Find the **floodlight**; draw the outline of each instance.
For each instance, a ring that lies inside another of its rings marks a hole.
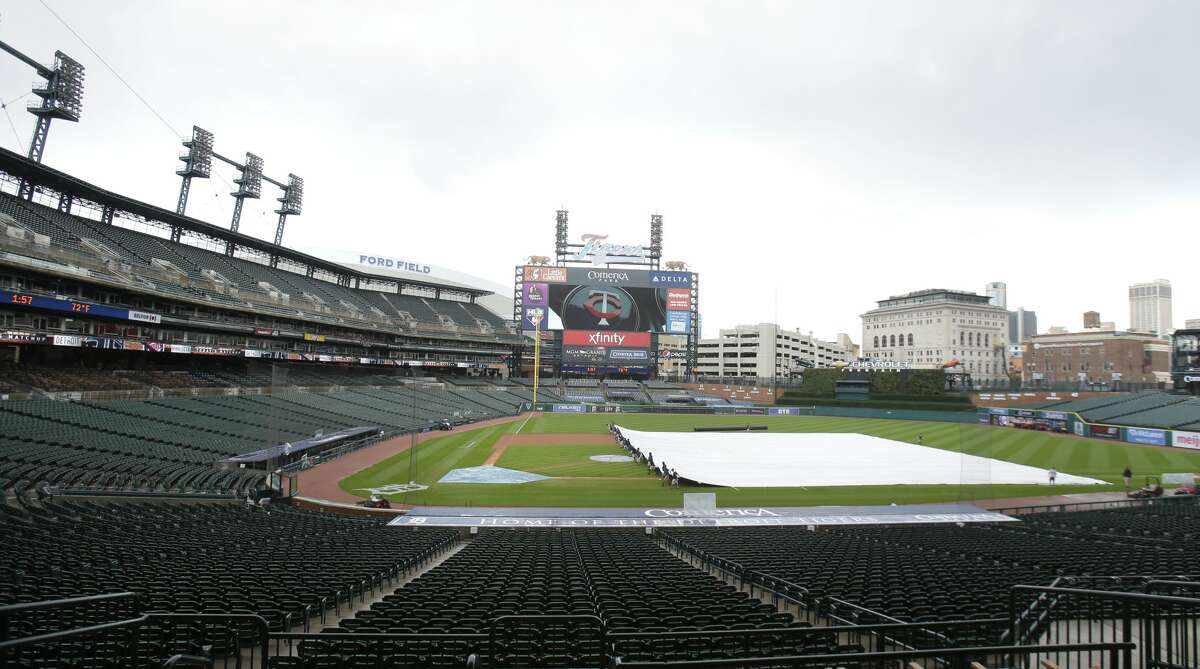
[[[658,214],[652,214],[650,224],[650,258],[657,261],[662,256],[662,237],[663,217]]]
[[[304,180],[296,175],[289,173],[288,184],[283,190],[283,195],[276,200],[280,203],[280,208],[274,212],[283,215],[300,215],[302,212],[304,189]]]
[[[556,212],[556,254],[560,262],[568,253],[568,210],[561,209]]]
[[[186,177],[209,178],[211,174],[214,140],[214,134],[197,126],[193,126],[191,139],[181,143],[187,148],[187,152],[178,158],[184,162],[184,167],[177,171],[178,175]]]
[[[260,197],[264,162],[262,158],[247,151],[245,163],[242,167],[240,177],[234,179],[234,183],[238,184],[238,190],[230,194],[237,198],[249,198],[256,199]]]
[[[81,115],[85,73],[84,65],[56,50],[54,67],[44,87],[35,87],[32,92],[42,99],[29,102],[27,108],[32,113],[39,116],[47,116],[77,122]]]

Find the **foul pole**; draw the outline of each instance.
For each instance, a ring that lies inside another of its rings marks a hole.
[[[534,406],[537,402],[540,373],[540,327],[541,313],[534,313],[535,329],[533,384],[533,389],[532,402]],[[535,410],[535,407],[530,408]]]

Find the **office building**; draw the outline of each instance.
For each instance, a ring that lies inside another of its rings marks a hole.
[[[1023,308],[1019,308],[1014,311],[1008,312],[1008,342],[1018,344],[1037,334],[1037,315],[1035,311],[1027,310]]]
[[[989,282],[985,288],[985,293],[988,297],[991,305],[1007,309],[1007,287],[1005,282]]]
[[[876,308],[862,314],[863,335],[862,348],[863,359],[904,363],[914,368],[936,369],[945,367],[970,374],[975,383],[993,383],[1007,379],[1006,348],[1008,329],[1008,313],[1005,308],[992,304],[991,297],[970,292],[941,289],[928,289],[880,300]]]
[[[1169,335],[1173,331],[1172,318],[1172,294],[1170,282],[1161,278],[1152,282],[1129,285],[1130,323],[1130,330],[1136,332],[1151,333],[1161,337]]]

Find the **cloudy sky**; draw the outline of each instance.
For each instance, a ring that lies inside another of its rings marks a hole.
[[[861,339],[859,315],[887,296],[935,286],[982,291],[986,281],[1007,281],[1010,305],[1037,310],[1040,324],[1079,327],[1085,309],[1128,326],[1127,284],[1162,277],[1174,284],[1176,325],[1200,315],[1200,3],[1190,2],[678,2],[201,2],[45,0],[165,121],[160,120],[38,0],[0,0],[0,38],[47,63],[58,48],[87,65],[87,90],[81,124],[55,123],[44,162],[113,190],[171,208],[177,195],[178,135],[195,123],[216,133],[216,150],[232,157],[254,150],[277,179],[292,171],[306,178],[305,214],[291,223],[285,243],[323,255],[376,252],[452,267],[507,285],[523,257],[552,252],[554,209],[570,209],[572,234],[607,233],[617,243],[647,242],[649,214],[664,214],[666,255],[700,271],[705,335],[737,323],[772,321],[827,337],[843,331]],[[0,57],[0,96],[14,125],[0,119],[2,145],[25,152],[33,122],[20,99],[35,78],[28,67]],[[229,223],[231,170],[195,184],[189,213],[213,223]],[[274,231],[273,198],[248,202],[241,229],[268,239]]]

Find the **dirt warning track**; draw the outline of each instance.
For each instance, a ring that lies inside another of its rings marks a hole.
[[[354,503],[366,497],[351,494],[341,489],[338,484],[341,480],[391,456],[408,450],[412,442],[412,435],[401,435],[331,460],[298,474],[298,493],[306,497],[345,503]],[[457,427],[453,431],[473,430],[525,419],[528,414],[483,421]],[[420,433],[417,439],[418,443],[448,434],[442,431]]]

